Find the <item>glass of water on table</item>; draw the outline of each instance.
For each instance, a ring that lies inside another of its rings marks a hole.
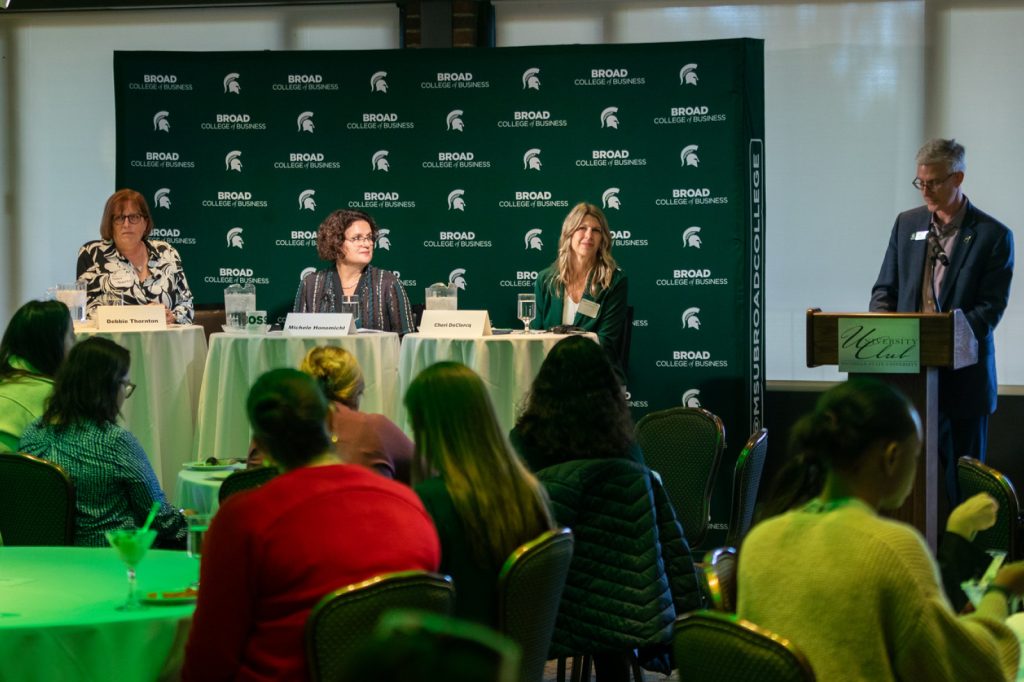
[[[198,567],[198,563],[201,557],[203,540],[211,519],[212,515],[207,513],[197,513],[186,516],[188,530],[186,551],[188,556],[197,560],[197,577],[191,587],[195,589],[199,588]]]
[[[517,316],[524,324],[523,334],[530,334],[530,324],[536,316],[536,303],[535,294],[531,293],[519,293],[517,303]]]

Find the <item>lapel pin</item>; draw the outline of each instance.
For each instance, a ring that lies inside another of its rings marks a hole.
[[[964,238],[964,243],[967,243],[971,241],[972,237],[972,235],[966,235]]]

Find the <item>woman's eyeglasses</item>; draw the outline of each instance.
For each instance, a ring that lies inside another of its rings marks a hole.
[[[133,225],[138,224],[143,219],[143,215],[138,213],[134,213],[132,214],[128,214],[116,215],[112,217],[112,222],[115,224],[119,224],[125,221]]]
[[[349,238],[345,238],[344,240],[355,244],[366,243],[372,245],[374,241],[373,235],[359,235]]]
[[[130,397],[133,393],[136,387],[134,383],[127,381],[121,381],[124,388],[124,394],[126,399]]]

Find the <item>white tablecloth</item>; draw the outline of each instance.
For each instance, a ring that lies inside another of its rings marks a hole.
[[[207,353],[207,342],[201,326],[173,326],[161,331],[143,331],[97,332],[91,329],[75,329],[79,340],[91,335],[107,338],[128,349],[131,354],[131,381],[136,384],[136,391],[123,404],[121,424],[139,439],[165,492],[175,484],[181,465],[190,460],[203,372]]]
[[[224,480],[235,471],[247,468],[244,462],[229,470],[209,471],[182,469],[178,474],[173,504],[177,507],[193,510],[200,513],[214,513],[219,506],[219,490]]]
[[[70,547],[1,547],[0,558],[0,680],[23,681],[74,680],[124,682],[177,679],[195,604],[155,606],[132,612],[117,611],[115,607],[124,602],[127,594],[126,570],[113,549]],[[150,550],[137,569],[139,596],[144,597],[148,592],[179,591],[189,585],[197,575],[197,561],[180,551]]]
[[[530,387],[550,349],[565,336],[549,333],[495,335],[476,339],[457,339],[426,337],[414,332],[403,337],[400,361],[400,390],[403,397],[410,383],[420,371],[437,362],[449,360],[465,364],[480,375],[488,390],[501,426],[506,432],[514,426],[517,404]],[[397,422],[408,432],[412,431],[408,423]],[[596,342],[597,335],[586,334]]]
[[[341,346],[354,354],[364,374],[365,390],[360,407],[360,411],[383,414],[395,421],[399,413],[398,372],[399,340],[395,333],[363,333],[341,337],[297,337],[274,333],[256,335],[216,333],[210,336],[210,347],[200,393],[196,436],[192,452],[194,460],[201,460],[209,457],[245,459],[251,438],[245,410],[245,402],[252,383],[262,374],[271,369],[286,367],[297,368],[308,350],[319,345]]]

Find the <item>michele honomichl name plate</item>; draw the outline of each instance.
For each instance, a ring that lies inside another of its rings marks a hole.
[[[873,317],[869,319],[861,318],[838,318],[838,369],[843,372],[860,373],[918,373],[920,369],[920,327],[918,319],[897,318],[891,319]]]

